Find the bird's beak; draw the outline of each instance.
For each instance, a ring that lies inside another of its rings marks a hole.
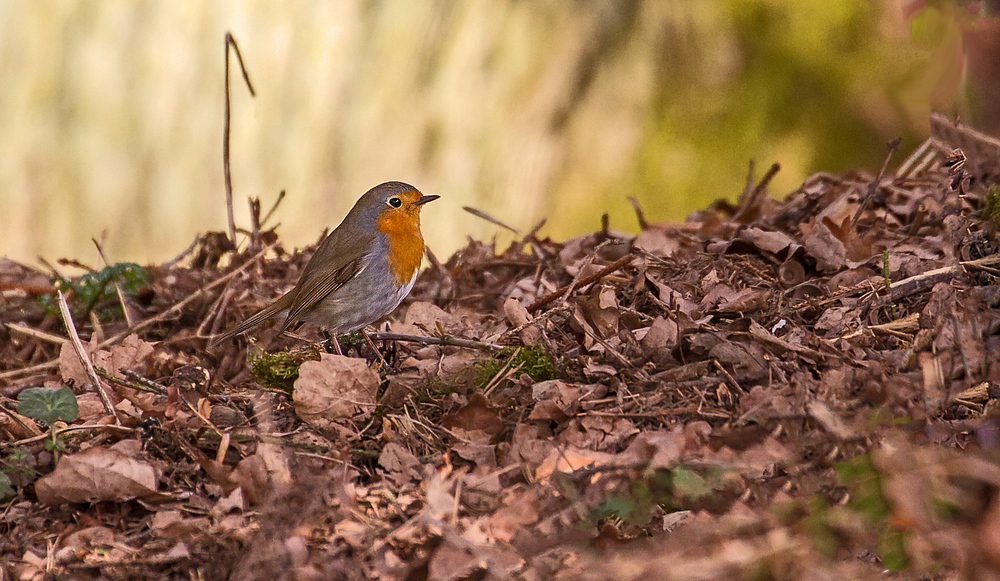
[[[413,205],[420,206],[435,200],[441,196],[435,195],[424,195],[416,201]]]

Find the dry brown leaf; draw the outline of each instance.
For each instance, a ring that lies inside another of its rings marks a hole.
[[[89,423],[98,419],[104,416],[106,412],[99,396],[94,392],[87,392],[76,396],[79,410],[79,419],[85,423]]]
[[[145,363],[148,357],[152,354],[154,349],[152,344],[142,340],[136,334],[130,334],[120,344],[114,345],[108,350],[101,350],[93,355],[93,362],[95,366],[103,369],[117,377],[123,377],[120,371],[123,368],[136,371],[140,365]]]
[[[93,526],[72,533],[65,538],[61,544],[61,548],[70,548],[76,550],[83,550],[102,547],[106,547],[114,545],[116,541],[114,531],[106,527],[100,526]]]
[[[477,331],[479,315],[467,309],[457,309],[454,313],[446,311],[429,302],[417,301],[409,306],[402,320],[393,323],[392,328],[394,332],[421,336],[438,335],[440,331],[450,335],[468,337],[474,337],[478,335]]]
[[[631,420],[623,418],[612,418],[604,416],[584,416],[571,419],[557,437],[557,442],[581,448],[612,452],[619,450],[623,442],[639,431]]]
[[[496,446],[484,443],[468,442],[462,442],[453,445],[451,449],[460,457],[475,464],[477,467],[496,468],[497,464],[495,450]]]
[[[480,568],[480,561],[477,555],[470,551],[465,547],[460,547],[446,541],[437,546],[430,558],[427,570],[427,581],[456,581],[469,578],[473,572]]]
[[[738,296],[738,292],[727,285],[721,283],[717,283],[711,287],[699,303],[699,308],[703,310],[712,308],[720,302],[726,303],[731,302]]]
[[[527,470],[533,470],[544,461],[555,447],[547,428],[536,423],[530,424],[517,424],[512,435],[509,452],[501,457],[501,465],[505,467],[516,464],[523,464]]]
[[[806,403],[806,410],[812,418],[816,420],[828,433],[837,438],[842,440],[850,438],[854,435],[849,429],[840,416],[837,414],[821,401],[814,400]]]
[[[454,490],[455,488],[454,479],[446,477],[441,471],[435,471],[427,482],[426,503],[423,512],[436,519],[443,519],[449,517],[455,513],[457,504]]]
[[[245,498],[252,504],[258,504],[272,485],[264,458],[259,454],[254,454],[241,460],[228,476],[231,483],[241,489]]]
[[[323,353],[320,361],[306,361],[301,365],[298,378],[294,384],[293,398],[296,414],[304,421],[322,429],[357,418],[367,418],[374,409],[376,402],[376,392],[380,382],[378,374],[368,366],[365,360]]]
[[[539,521],[540,515],[537,507],[538,503],[536,493],[528,491],[509,499],[503,506],[489,517],[486,528],[490,536],[498,542],[503,544],[510,543],[518,532]]]
[[[761,250],[776,254],[792,246],[797,246],[794,240],[786,234],[782,232],[772,231],[767,231],[754,227],[749,227],[741,232],[741,238],[746,240]]]
[[[114,449],[102,447],[93,447],[79,453],[62,457],[55,471],[38,480],[34,487],[40,503],[51,505],[107,501],[120,502],[136,499],[150,499],[158,496],[157,489],[158,474],[152,465]]]
[[[672,468],[681,457],[687,444],[687,439],[683,426],[678,426],[670,432],[665,430],[641,432],[632,441],[627,449],[617,456],[615,462],[621,465],[646,465],[650,468]]]
[[[43,433],[34,420],[18,413],[12,410],[4,410],[4,413],[0,413],[0,430],[9,434],[16,440],[32,437],[39,436]]]
[[[827,332],[828,336],[839,336],[846,328],[845,318],[849,318],[853,310],[849,307],[832,307],[826,309],[814,325],[814,330]]]
[[[859,236],[853,225],[851,225],[851,216],[846,216],[837,221],[827,217],[822,221],[832,234],[844,247],[846,260],[853,267],[867,261],[875,253],[871,242]]]
[[[379,464],[384,470],[387,477],[400,486],[419,481],[423,478],[420,460],[406,448],[394,442],[389,442],[383,449],[379,457]]]
[[[781,417],[790,414],[792,410],[791,402],[782,389],[774,388],[767,388],[760,386],[754,386],[749,392],[741,397],[739,401],[738,410],[742,415],[755,418]]]
[[[548,456],[536,470],[534,476],[536,481],[543,482],[556,472],[570,473],[581,468],[604,465],[612,465],[617,457],[613,454],[581,449],[574,447],[569,447],[561,449],[553,449]]]
[[[762,443],[750,447],[739,455],[739,463],[744,473],[754,478],[759,478],[766,472],[771,471],[775,465],[786,462],[793,457],[791,451],[772,437],[766,437]]]
[[[618,329],[618,322],[620,311],[614,289],[608,285],[593,290],[588,298],[582,302],[583,312],[594,331],[602,338],[606,338],[617,333]]]
[[[645,278],[657,289],[657,295],[662,303],[678,310],[686,315],[690,316],[697,311],[699,305],[685,297],[685,295],[647,273]]]
[[[532,318],[522,303],[517,298],[508,298],[504,303],[504,309],[505,317],[513,328],[517,328],[530,322]],[[541,331],[537,325],[530,325],[525,328],[519,333],[519,337],[525,345],[533,345],[538,343],[541,339]]]
[[[675,235],[669,235],[660,229],[655,228],[651,228],[642,231],[633,241],[633,246],[638,249],[645,251],[658,256],[668,257],[674,254],[680,247],[680,243],[678,239]]]
[[[675,321],[658,316],[654,320],[652,324],[641,338],[640,342],[647,353],[651,354],[656,352],[669,350],[676,346],[678,331],[678,327]]]
[[[82,386],[90,383],[90,379],[73,346],[72,342],[66,341],[60,346],[59,364],[60,374],[64,382],[68,382],[72,381],[75,385]],[[92,337],[90,344],[84,344],[85,349],[91,357],[97,349],[96,342]]]
[[[144,363],[153,351],[152,345],[134,334],[130,334],[121,343],[113,346],[106,350],[98,350],[94,338],[85,347],[95,367],[101,368],[118,377],[122,377],[120,368],[126,368],[134,371],[139,365]],[[60,371],[63,381],[73,381],[78,385],[84,385],[90,381],[71,343],[67,341],[63,343],[60,349],[59,363]]]
[[[770,304],[772,299],[772,293],[765,289],[757,289],[747,288],[737,293],[732,297],[723,297],[718,306],[719,312],[732,313],[748,313],[757,311],[766,310]]]
[[[441,419],[441,424],[447,429],[460,429],[468,431],[481,431],[492,437],[497,436],[503,429],[503,423],[496,408],[492,406],[487,398],[479,392],[475,392],[469,398],[469,402],[454,413],[444,415]]]
[[[561,422],[575,415],[580,406],[580,400],[584,393],[593,391],[593,385],[587,389],[559,380],[550,380],[533,384],[532,389],[532,399],[537,401],[528,419],[533,420],[548,420]]]

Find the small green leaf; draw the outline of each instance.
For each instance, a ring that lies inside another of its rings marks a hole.
[[[70,388],[64,386],[58,389],[42,388],[32,388],[26,389],[19,394],[18,412],[26,416],[39,420],[47,425],[51,425],[58,420],[70,422],[76,419],[79,413],[78,403],[75,396]]]
[[[6,498],[14,496],[15,492],[11,484],[9,477],[4,472],[0,471],[0,500],[5,500]]]
[[[602,502],[598,509],[598,513],[599,517],[615,516],[623,519],[629,516],[630,513],[636,509],[636,503],[633,501],[623,496],[614,496]]]
[[[672,472],[672,480],[675,492],[679,497],[689,499],[697,499],[705,496],[711,493],[711,489],[700,475],[690,470],[680,467],[675,467]]]
[[[905,544],[905,533],[901,531],[896,530],[886,527],[878,537],[876,551],[881,560],[882,566],[891,571],[900,571],[908,568],[910,561]]]

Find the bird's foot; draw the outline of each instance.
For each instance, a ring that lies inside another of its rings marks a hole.
[[[361,332],[364,338],[375,355],[377,359],[381,364],[386,372],[388,372],[392,370],[388,363],[372,339],[366,331],[362,328]]]
[[[324,329],[320,331],[325,340],[325,348],[328,353],[334,353],[338,355],[343,355],[342,349],[336,336]]]

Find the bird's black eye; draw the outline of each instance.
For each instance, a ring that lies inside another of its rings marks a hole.
[[[388,204],[392,207],[395,208],[399,208],[402,204],[402,203],[401,199],[397,197],[393,197],[388,200]]]

